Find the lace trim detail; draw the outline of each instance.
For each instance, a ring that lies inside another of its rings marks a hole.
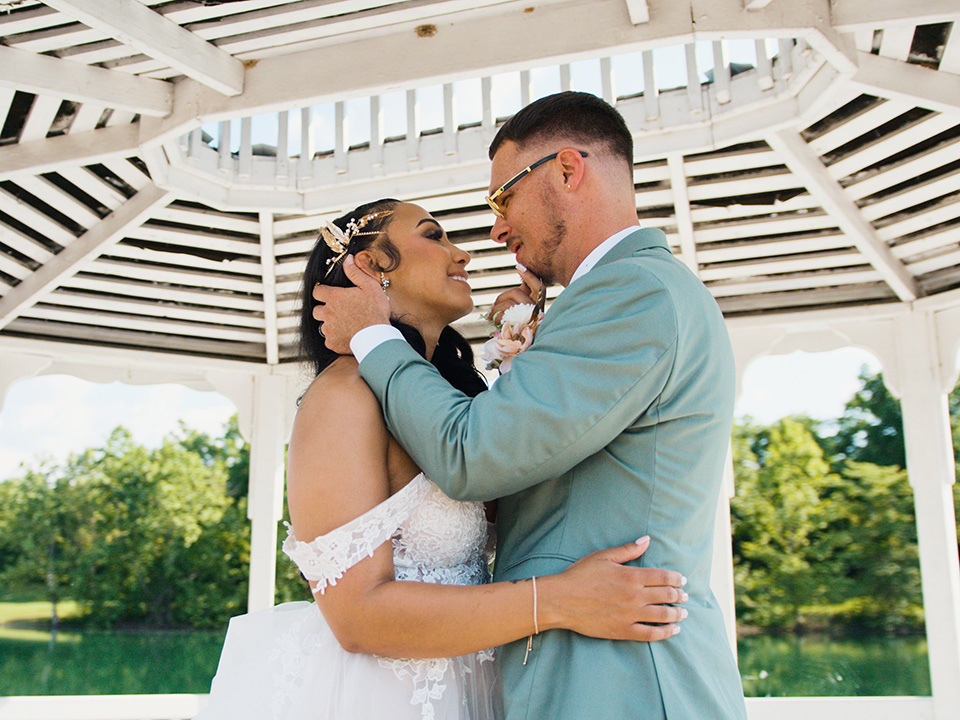
[[[305,629],[306,618],[299,621],[288,631],[279,636],[277,643],[268,656],[268,667],[276,668],[273,677],[273,692],[271,696],[271,720],[281,720],[286,713],[290,705],[298,696],[305,681],[303,658],[309,656],[311,649],[320,642],[322,633]],[[312,608],[315,612],[319,612],[314,604]]]
[[[340,527],[307,543],[297,540],[291,526],[287,523],[287,536],[281,549],[295,562],[307,580],[318,582],[314,594],[323,594],[327,586],[334,586],[348,569],[366,557],[372,556],[376,548],[391,538],[414,509],[420,504],[432,487],[430,481],[421,473],[397,493],[360,516]]]

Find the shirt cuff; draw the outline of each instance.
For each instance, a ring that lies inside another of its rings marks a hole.
[[[384,342],[395,339],[405,340],[400,331],[392,325],[384,324],[379,324],[364,328],[355,334],[350,342],[351,351],[359,364],[374,349]]]

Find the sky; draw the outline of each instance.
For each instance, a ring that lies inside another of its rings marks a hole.
[[[218,435],[235,409],[228,399],[214,392],[201,392],[177,385],[134,386],[120,383],[98,384],[63,375],[52,375],[23,380],[10,387],[0,413],[0,480],[21,475],[23,467],[35,467],[43,460],[60,464],[71,454],[102,445],[114,428],[121,424],[131,432],[136,442],[156,448],[165,436],[178,431],[180,420],[190,428]],[[736,410],[737,417],[751,416],[756,422],[768,424],[788,414],[804,414],[821,420],[839,417],[845,403],[859,387],[858,376],[864,364],[874,371],[881,366],[871,354],[852,347],[815,355],[801,352],[757,358],[746,370]]]

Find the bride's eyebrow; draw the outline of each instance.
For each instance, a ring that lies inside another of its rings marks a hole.
[[[439,222],[432,218],[424,218],[418,222],[417,227],[419,227],[425,223],[431,223],[435,225],[442,230],[442,226],[440,226]]]

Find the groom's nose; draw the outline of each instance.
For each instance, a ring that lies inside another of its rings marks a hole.
[[[511,233],[511,227],[504,218],[496,217],[495,223],[491,229],[490,234],[491,239],[495,242],[503,244],[507,244],[507,241]]]

